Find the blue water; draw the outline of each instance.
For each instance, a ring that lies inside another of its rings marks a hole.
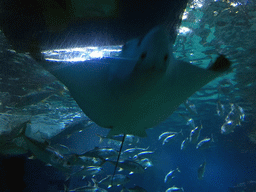
[[[156,150],[151,159],[154,165],[153,167],[149,167],[143,174],[135,174],[131,176],[131,182],[125,186],[132,187],[136,185],[143,187],[148,191],[165,191],[168,187],[175,186],[183,187],[185,191],[189,191],[193,192],[200,191],[207,191],[211,192],[218,191],[228,192],[228,187],[250,180],[256,180],[256,165],[255,158],[256,156],[255,149],[246,152],[242,152],[237,147],[239,144],[234,144],[235,141],[243,142],[243,148],[252,149],[252,144],[245,139],[239,139],[244,130],[238,130],[230,142],[225,142],[227,136],[217,135],[219,141],[212,144],[211,148],[201,151],[195,150],[194,146],[189,147],[183,151],[180,150],[180,140],[168,146],[162,146],[161,142],[157,140],[155,133],[160,132],[157,130],[151,130],[149,136],[141,141],[143,147],[149,146]],[[4,172],[1,171],[2,181],[11,180],[16,180],[23,181],[23,185],[26,186],[25,191],[59,191],[63,188],[63,184],[69,185],[71,188],[84,185],[86,180],[76,179],[74,178],[69,181],[64,182],[64,175],[52,167],[45,166],[45,164],[38,160],[28,160],[26,156],[5,159],[4,164],[5,165]],[[70,145],[81,150],[87,150],[98,144],[98,139],[94,135],[94,128],[83,134],[79,134],[78,136],[74,136],[68,141]],[[171,169],[175,169],[177,166],[182,171],[168,184],[163,183],[164,177]],[[197,168],[206,160],[207,164],[203,180],[197,180]],[[114,166],[107,164],[103,166],[106,174],[112,174]],[[114,187],[111,191],[120,191],[122,187]],[[10,170],[17,170],[14,175],[10,174]],[[9,164],[11,159],[11,165],[7,166],[7,161]],[[96,130],[99,134],[100,127]],[[102,178],[100,175],[95,178]],[[107,130],[104,130],[100,133],[103,133]],[[82,142],[77,143],[78,140]],[[7,172],[9,175],[7,178]],[[2,184],[1,186],[6,186]]]
[[[171,145],[163,146],[160,141],[156,141],[159,130],[152,130],[148,131],[148,137],[140,140],[140,142],[143,147],[149,146],[156,150],[151,159],[154,165],[146,170],[144,174],[135,174],[131,176],[131,182],[125,186],[130,187],[137,185],[144,187],[148,191],[164,191],[173,185],[183,187],[185,191],[207,191],[211,192],[216,191],[228,191],[228,187],[250,180],[256,180],[255,159],[256,155],[255,150],[246,137],[240,138],[246,128],[247,127],[243,127],[232,136],[224,136],[216,133],[215,139],[217,141],[212,144],[211,148],[201,151],[196,150],[194,146],[190,146],[182,152],[180,148],[181,139]],[[59,173],[53,168],[49,167],[45,167],[43,163],[38,160],[25,160],[24,173],[23,179],[26,186],[26,190],[39,191],[50,191],[51,187],[56,190],[56,188],[61,189],[63,182],[63,175]],[[85,133],[76,136],[72,136],[69,141],[69,145],[84,151],[91,149],[98,144],[98,139],[95,135],[95,132],[102,134],[107,131],[100,128],[93,127]],[[181,171],[169,184],[164,184],[164,177],[170,169],[174,169],[178,166]],[[205,159],[207,163],[205,173],[203,180],[197,180],[197,169],[204,161]],[[68,183],[72,189],[72,186],[81,186],[86,182],[79,179],[71,179]],[[103,166],[106,174],[112,174],[114,166],[107,164]],[[239,143],[235,144],[234,141],[239,141],[245,150],[250,148],[250,151],[244,152],[239,149]],[[122,187],[114,187],[111,191],[120,191]],[[207,135],[207,130],[201,132]],[[102,178],[100,175],[95,178]],[[205,128],[209,129],[211,127],[207,126]]]

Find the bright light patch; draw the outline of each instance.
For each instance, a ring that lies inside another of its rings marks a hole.
[[[240,5],[238,2],[234,3],[235,2],[231,2],[230,5],[234,7],[238,6],[239,5]]]
[[[182,19],[183,20],[187,19],[188,15],[188,12],[186,10],[183,14]]]
[[[94,51],[92,52],[88,55],[92,58],[102,58],[103,56],[103,52],[101,51]]]
[[[191,29],[187,27],[180,27],[179,30],[179,34],[185,35],[186,34],[192,31],[191,30]]]
[[[99,59],[105,57],[113,57],[117,56],[120,52],[122,47],[121,45],[116,45],[118,46],[111,46],[97,47],[93,47],[73,48],[63,49],[47,50],[41,53],[43,54],[45,59],[49,61],[61,61],[76,62],[88,60],[93,59]]]
[[[193,8],[197,9],[202,7],[204,3],[204,0],[194,0],[191,4],[190,8],[192,8],[193,10]]]

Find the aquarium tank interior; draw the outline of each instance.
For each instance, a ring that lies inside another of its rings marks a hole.
[[[158,1],[90,0],[37,0],[28,5],[25,1],[11,0],[2,0],[0,4],[0,132],[0,191],[51,192],[84,191],[135,192],[168,192],[175,191],[198,192],[256,192],[256,187],[256,25],[256,0],[164,0]]]

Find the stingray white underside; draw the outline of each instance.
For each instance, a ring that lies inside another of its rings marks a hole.
[[[144,81],[139,78],[137,79],[122,78],[122,76],[114,78],[110,80],[109,73],[111,65],[118,61],[122,65],[133,65],[135,61],[119,59],[106,59],[98,61],[89,61],[70,65],[58,70],[55,76],[63,82],[68,88],[72,96],[87,116],[97,124],[102,127],[111,128],[111,134],[118,134],[123,133],[141,136],[145,136],[145,129],[153,127],[170,116],[181,103],[207,83],[219,75],[219,73],[206,70],[181,61],[173,61],[175,68],[167,69],[166,73],[161,76]]]
[[[51,71],[57,78],[67,86],[72,96],[83,111],[90,119],[100,126],[107,128],[111,128],[109,135],[122,134],[131,134],[143,137],[146,135],[145,129],[152,128],[169,117],[180,104],[203,86],[221,74],[221,73],[197,67],[185,62],[174,59],[171,46],[168,42],[168,37],[160,28],[155,28],[147,35],[137,47],[138,41],[134,40],[133,48],[128,50],[123,50],[122,58],[105,58],[73,63],[65,63],[57,69]]]

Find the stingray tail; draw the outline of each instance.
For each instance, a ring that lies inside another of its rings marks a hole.
[[[111,181],[111,186],[113,186],[113,179],[115,175],[119,160],[123,146],[126,135],[127,134],[124,134],[120,148],[117,160],[113,174]]]

